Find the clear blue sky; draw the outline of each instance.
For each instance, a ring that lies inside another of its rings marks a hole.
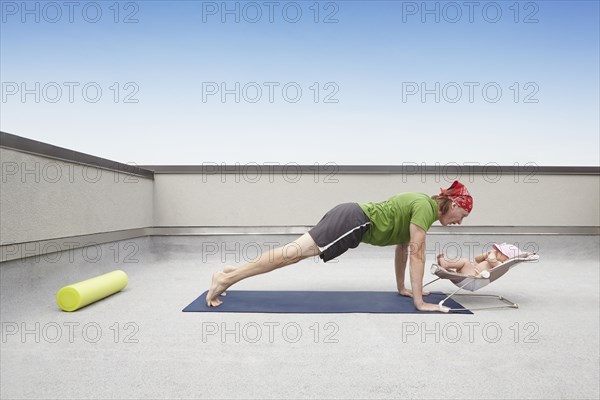
[[[122,162],[142,164],[178,164],[274,162],[358,164],[449,163],[568,165],[599,165],[599,1],[406,2],[402,1],[247,1],[209,2],[197,1],[79,2],[69,7],[62,2],[2,1],[1,48],[2,113],[0,129],[8,132]]]

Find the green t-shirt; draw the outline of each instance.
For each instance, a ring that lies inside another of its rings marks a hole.
[[[371,221],[371,225],[362,238],[362,242],[380,246],[385,246],[395,244],[410,243],[410,223],[414,224],[420,227],[427,232],[438,216],[438,204],[426,194],[409,192],[396,195],[385,201],[377,203],[358,204]]]

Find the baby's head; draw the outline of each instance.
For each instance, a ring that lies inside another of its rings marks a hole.
[[[518,247],[511,244],[505,243],[500,244],[494,244],[493,247],[502,257],[498,258],[499,262],[503,262],[507,260],[518,256],[523,253]]]

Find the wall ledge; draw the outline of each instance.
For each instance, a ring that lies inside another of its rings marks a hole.
[[[159,227],[149,227],[115,231],[19,243],[0,243],[0,263],[32,257],[39,257],[63,251],[69,251],[74,249],[143,237],[160,236],[216,236],[249,235],[300,235],[308,231],[312,226],[282,226],[228,227],[206,226],[174,227],[163,226]],[[465,226],[451,227],[433,226],[428,233],[432,235],[555,235],[579,235],[596,236],[600,235],[600,226],[581,226],[577,227],[567,226]]]

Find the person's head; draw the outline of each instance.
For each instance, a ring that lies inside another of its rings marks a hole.
[[[507,243],[500,244],[494,244],[493,249],[502,257],[496,257],[499,261],[503,262],[511,258],[517,257],[523,253],[517,246]]]
[[[458,181],[456,181],[447,189],[440,189],[441,191],[439,195],[430,196],[438,203],[438,219],[443,226],[455,224],[461,224],[463,219],[469,215],[473,206],[473,199],[465,186]]]

